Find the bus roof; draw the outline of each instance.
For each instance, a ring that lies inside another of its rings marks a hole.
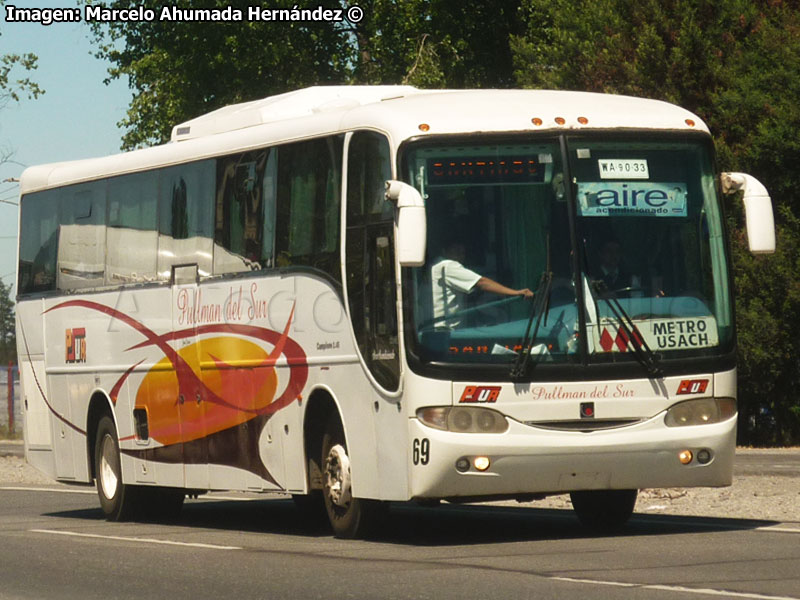
[[[407,86],[317,86],[222,108],[174,127],[170,144],[104,157],[31,167],[22,174],[20,186],[21,194],[69,184],[213,157],[272,144],[358,129],[372,129],[386,132],[395,147],[404,140],[414,137],[458,134],[578,131],[598,129],[615,130],[708,131],[706,124],[694,114],[674,105],[657,100],[584,92],[536,90],[422,90]]]

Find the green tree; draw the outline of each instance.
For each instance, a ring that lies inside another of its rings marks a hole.
[[[728,0],[724,2],[680,0],[601,0],[578,2],[562,0],[524,0],[523,9],[529,29],[512,40],[518,81],[524,86],[590,90],[663,99],[683,106],[703,117],[716,139],[721,170],[746,171],[760,178],[770,189],[777,216],[778,253],[770,257],[752,257],[747,250],[740,202],[728,200],[735,278],[739,356],[740,442],[783,442],[800,440],[800,400],[795,392],[800,386],[800,346],[795,332],[800,326],[800,263],[800,224],[796,216],[800,211],[800,173],[794,165],[800,164],[800,107],[795,100],[800,94],[800,13],[796,2]]]
[[[6,365],[10,362],[17,364],[15,326],[14,303],[10,296],[10,286],[6,286],[0,279],[0,368]]]
[[[336,82],[341,80],[348,58],[341,33],[331,24],[276,22],[267,21],[211,23],[187,21],[144,21],[92,23],[99,47],[98,56],[111,61],[110,78],[128,77],[133,96],[126,118],[119,124],[129,129],[123,137],[123,149],[129,149],[168,141],[173,125],[223,106],[263,97],[310,85]],[[204,3],[205,7],[223,9],[229,6],[244,11],[254,3],[243,0],[217,0]],[[91,4],[115,9],[130,8],[130,3],[124,0]],[[158,13],[165,4],[158,0],[147,0],[139,4]],[[287,0],[278,0],[270,4],[271,8],[292,8],[298,4]],[[195,2],[184,0],[172,4],[180,8],[197,7]]]
[[[23,97],[36,98],[45,92],[39,85],[24,74],[37,69],[37,57],[32,53],[18,54],[9,53],[0,56],[0,110],[10,102],[20,101]],[[0,279],[0,366],[6,365],[10,362],[16,363],[16,348],[14,302],[10,296],[10,286],[6,286]],[[10,161],[13,151],[3,146],[0,150],[0,165]],[[5,0],[0,0],[0,12],[4,13]]]
[[[519,19],[520,0],[501,0],[492,3],[460,4],[445,0],[364,0],[358,3],[364,9],[365,19],[344,30],[352,33],[354,67],[348,81],[359,83],[407,83],[426,88],[511,87],[515,85],[512,53],[509,43],[510,35],[524,33],[524,25]]]
[[[34,99],[45,92],[38,85],[28,77],[16,74],[20,71],[29,72],[37,68],[37,56],[31,53],[17,54],[9,53],[0,56],[0,109],[11,101],[19,101],[23,95]],[[4,13],[5,0],[0,0],[0,12]]]
[[[365,17],[358,22],[314,23],[264,21],[219,23],[160,21],[92,23],[100,57],[111,61],[110,78],[128,77],[133,96],[126,118],[119,124],[129,130],[123,137],[124,150],[168,141],[173,125],[232,103],[242,102],[318,84],[409,84],[425,87],[508,87],[514,84],[513,62],[509,41],[511,33],[524,33],[518,15],[520,0],[501,0],[490,5],[466,6],[443,0],[364,0],[359,3]],[[210,0],[203,7],[236,8],[244,11],[254,3],[243,0]],[[125,0],[91,3],[114,9],[130,7]],[[293,9],[298,4],[289,0],[276,0],[269,7]],[[164,4],[156,0],[146,0],[140,5],[157,10]],[[189,0],[180,0],[175,6],[187,8],[198,4]]]

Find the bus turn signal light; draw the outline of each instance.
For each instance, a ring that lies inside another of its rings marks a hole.
[[[681,464],[686,465],[691,464],[693,457],[693,453],[689,450],[685,450],[680,452],[678,457]]]

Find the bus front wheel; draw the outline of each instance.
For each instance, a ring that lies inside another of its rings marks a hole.
[[[626,524],[634,511],[638,490],[592,490],[571,492],[570,496],[574,511],[583,525],[597,531],[613,531],[619,529]]]
[[[385,503],[379,501],[352,497],[350,461],[342,428],[338,422],[334,421],[328,425],[322,441],[322,453],[321,457],[323,485],[323,500],[328,517],[335,536],[339,538],[356,538],[365,536],[378,522],[386,509]]]
[[[95,446],[95,468],[96,484],[101,507],[107,519],[111,521],[119,521],[128,519],[132,516],[136,503],[136,487],[122,483],[121,465],[118,438],[115,425],[111,417],[106,415],[101,418],[98,424]]]

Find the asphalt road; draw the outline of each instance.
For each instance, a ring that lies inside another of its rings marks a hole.
[[[795,448],[784,450],[738,450],[735,457],[734,469],[735,475],[741,476],[756,475],[782,475],[800,478],[800,449]]]
[[[57,491],[14,489],[0,486],[0,598],[182,598],[429,598],[439,600],[475,598],[652,599],[711,598],[800,599],[800,524],[662,516],[635,516],[622,536],[587,535],[569,511],[489,506],[423,508],[404,506],[392,509],[389,522],[375,540],[346,542],[308,528],[289,500],[217,496],[188,501],[179,520],[169,524],[139,523],[109,523],[102,519],[93,490],[79,488]]]

